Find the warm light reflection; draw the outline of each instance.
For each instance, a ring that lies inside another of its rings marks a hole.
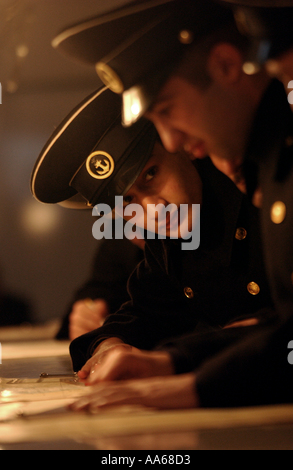
[[[252,62],[245,62],[243,66],[243,72],[247,75],[253,75],[257,74],[260,70],[260,66],[256,63]]]
[[[16,48],[16,53],[17,57],[22,58],[26,58],[29,53],[29,49],[27,45],[25,44],[19,44]]]
[[[44,205],[34,201],[29,201],[22,210],[22,224],[23,228],[28,234],[33,235],[45,235],[53,232],[57,229],[59,225],[60,217],[59,208],[54,205]]]
[[[141,91],[139,87],[134,87],[129,90],[123,93],[123,124],[128,127],[130,125],[136,122],[140,116],[142,110]]]

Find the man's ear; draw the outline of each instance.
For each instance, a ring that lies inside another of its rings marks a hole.
[[[209,73],[213,80],[224,85],[233,85],[237,83],[240,79],[243,74],[243,57],[241,52],[235,47],[231,44],[227,43],[219,43],[211,50],[208,61],[208,69]]]

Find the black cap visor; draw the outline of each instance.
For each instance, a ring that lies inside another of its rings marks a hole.
[[[150,157],[156,140],[158,136],[154,126],[148,120],[142,119],[130,129],[124,129],[121,123],[121,98],[110,91],[106,88],[102,88],[83,101],[62,123],[56,130],[44,148],[35,165],[31,180],[31,190],[36,199],[44,203],[60,203],[63,207],[85,209],[100,203],[109,204],[113,209],[116,196],[125,194],[135,181]]]
[[[77,191],[68,185],[74,174],[96,145],[99,139],[120,115],[121,111],[121,99],[110,91],[103,87],[92,94],[71,112],[55,131],[43,149],[33,169],[31,180],[31,190],[34,197],[40,202],[53,204],[68,200],[76,195]]]
[[[149,122],[143,119],[139,121],[136,125],[128,129],[124,129],[121,125],[121,117],[117,121],[101,140],[71,180],[70,185],[76,189],[88,202],[91,208],[100,203],[109,205],[113,210],[115,206],[115,196],[124,196],[134,183],[147,163],[152,154],[158,135],[153,125]],[[103,180],[103,176],[97,175],[97,167],[102,174],[104,168],[111,173],[109,177]],[[109,167],[109,161],[114,169],[112,173]]]
[[[53,47],[62,53],[86,65],[94,65],[124,42],[127,38],[136,33],[154,18],[159,18],[168,8],[168,4],[173,3],[174,0],[157,0],[141,1],[137,0],[125,5],[121,8],[111,11],[67,28],[58,35],[52,42]]]

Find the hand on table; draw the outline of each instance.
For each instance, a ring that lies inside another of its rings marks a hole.
[[[113,406],[132,405],[138,405],[160,409],[187,409],[199,407],[199,401],[196,394],[195,381],[195,373],[188,373],[190,374],[164,377],[156,377],[119,382],[109,382],[100,384],[90,388],[90,393],[84,396],[71,405],[70,409],[74,411],[80,411],[87,410],[91,412],[96,412],[101,409]]]
[[[119,380],[126,380],[136,378],[142,378],[158,376],[168,376],[174,373],[172,360],[170,354],[163,352],[152,352],[142,351],[122,343],[116,343],[113,337],[112,347],[108,344],[109,349],[106,349],[106,352],[100,349],[97,354],[92,357],[78,374],[79,378],[88,385],[93,385],[101,382]]]
[[[71,341],[82,335],[101,327],[109,313],[108,305],[106,301],[99,299],[94,301],[90,299],[84,299],[86,300],[79,301],[74,304],[69,319],[69,337]]]

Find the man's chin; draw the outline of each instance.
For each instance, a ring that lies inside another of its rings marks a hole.
[[[220,171],[231,179],[235,178],[235,167],[234,163],[227,159],[218,157],[219,156],[211,155],[210,157],[215,167]]]
[[[247,190],[246,185],[245,179],[243,176],[241,166],[237,165],[234,161],[222,158],[215,156],[210,156],[211,159],[215,167],[224,174],[232,180],[239,190],[245,194]]]

